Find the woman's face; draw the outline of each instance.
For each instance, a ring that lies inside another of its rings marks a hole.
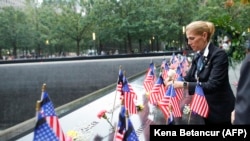
[[[188,44],[192,49],[194,51],[199,51],[205,48],[207,44],[207,34],[205,31],[202,35],[194,34],[196,33],[190,30],[188,31],[186,31],[187,41],[188,39]]]

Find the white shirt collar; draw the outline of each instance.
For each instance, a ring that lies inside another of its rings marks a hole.
[[[208,48],[210,44],[210,43],[209,41],[204,51],[203,56],[206,57],[208,56],[209,50]],[[200,51],[197,51],[198,54]]]

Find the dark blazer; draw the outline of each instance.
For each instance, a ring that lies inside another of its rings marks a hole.
[[[211,42],[208,48],[209,52],[207,56],[208,57],[203,58],[203,66],[198,74],[200,84],[203,89],[205,96],[209,106],[209,111],[207,120],[212,123],[220,123],[229,122],[230,124],[231,117],[231,113],[234,109],[235,97],[231,88],[229,81],[229,77],[228,73],[229,65],[227,53],[224,50],[217,47],[213,44]],[[184,77],[185,81],[189,82],[188,88],[189,90],[189,94],[193,96],[197,82],[195,75],[197,64],[197,57],[194,57],[191,67],[186,76]]]
[[[250,54],[247,54],[246,58],[243,61],[241,65],[240,73],[240,77],[238,83],[237,91],[236,95],[235,110],[235,119],[234,124],[250,124],[250,118],[249,120],[250,114],[250,72]]]

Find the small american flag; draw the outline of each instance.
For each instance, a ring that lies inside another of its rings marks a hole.
[[[207,118],[208,116],[209,109],[208,104],[205,97],[202,87],[198,84],[197,85],[195,91],[195,93],[191,102],[190,107],[191,110],[196,113],[203,117]]]
[[[135,131],[132,123],[130,119],[128,118],[130,117],[126,117],[126,110],[125,106],[122,105],[121,108],[121,110],[119,114],[119,118],[117,128],[115,132],[114,141],[139,141],[139,140]]]
[[[173,51],[172,58],[171,56],[170,61],[172,69],[176,69],[179,64],[179,60],[176,56],[174,52]]]
[[[126,116],[125,118],[126,114],[126,110],[124,105],[121,105],[121,109],[120,109],[118,121],[117,126],[115,131],[114,140],[115,141],[123,141],[124,136],[126,129],[126,118],[125,120]]]
[[[184,56],[184,58],[181,64],[183,68],[182,71],[182,75],[185,76],[186,76],[186,72],[187,72],[189,68],[189,64],[188,60],[186,56]]]
[[[149,101],[151,104],[155,104],[163,98],[166,90],[164,85],[164,81],[161,73],[160,73],[158,78],[151,91],[150,92],[149,97]]]
[[[180,108],[178,99],[173,85],[171,85],[170,84],[169,89],[171,89],[170,100],[170,102],[173,108],[173,113],[174,117],[181,117],[182,116]]]
[[[46,118],[45,119],[47,122],[49,126],[54,132],[57,137],[58,137],[59,141],[65,141],[66,139],[66,137],[59,123],[59,120],[55,112],[53,104],[51,101],[47,92],[43,92],[42,94],[41,105],[40,113],[42,118]]]
[[[173,64],[177,62],[177,58],[174,52],[173,51],[171,58],[170,59],[170,63]]]
[[[135,103],[137,99],[137,96],[132,87],[128,82],[127,78],[124,75],[123,81],[123,85],[122,90],[124,94],[124,104],[126,109],[128,110],[129,114],[137,114],[137,109]]]
[[[176,117],[180,117],[182,116],[179,104],[179,102],[176,95],[175,90],[173,85],[170,85],[168,88],[164,97],[164,101],[168,101],[170,102],[166,102],[173,108],[172,112],[173,110],[173,116]]]
[[[180,65],[178,67],[177,65],[176,72],[175,79],[178,79],[179,76],[183,74],[182,73],[181,69],[182,69]]]
[[[166,65],[167,61],[165,57],[162,61],[161,65],[161,69],[164,68],[165,68],[165,63]]]
[[[163,79],[167,79],[168,75],[169,67],[168,63],[166,62],[163,70],[163,74],[162,75]]]
[[[154,64],[155,63],[151,62],[146,74],[146,76],[144,80],[143,85],[146,91],[146,93],[150,92],[150,91],[152,88],[154,84],[155,80],[155,75]]]

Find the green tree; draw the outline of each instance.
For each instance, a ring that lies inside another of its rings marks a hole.
[[[22,48],[26,46],[27,37],[29,37],[29,36],[28,32],[26,32],[28,28],[26,24],[26,18],[25,13],[17,9],[15,9],[12,7],[7,7],[2,9],[3,11],[0,12],[0,22],[2,26],[0,28],[2,40],[1,43],[2,49],[6,49],[10,51],[11,55],[12,55],[15,57],[17,57],[17,50],[18,48]]]
[[[84,1],[80,1],[79,3],[72,2],[68,2],[66,6],[65,4],[60,5],[60,10],[58,14],[57,15],[57,27],[60,34],[64,35],[64,37],[76,42],[76,51],[78,57],[80,53],[80,46],[82,41],[91,35],[92,35],[91,28],[91,23],[89,19],[88,21],[88,16],[85,9],[88,5]]]
[[[243,32],[247,32],[247,30],[250,26],[250,21],[246,18],[250,13],[249,5],[242,4],[238,0],[233,3],[228,3],[229,1],[212,0],[207,2],[204,6],[200,7],[199,12],[200,14],[195,17],[197,19],[207,20],[211,21],[215,24],[216,28],[216,32],[214,38],[215,44],[219,45],[217,36],[222,36],[222,37],[226,35],[230,37],[231,43],[232,43],[229,52],[228,50],[229,59],[232,61],[236,61],[236,62],[240,61],[244,58],[245,54],[245,50],[243,46],[244,40],[243,36],[242,35]]]
[[[240,1],[236,1],[232,4],[225,0],[211,0],[183,1],[179,0],[175,1],[171,0],[93,0],[66,1],[50,0],[45,1],[41,4],[35,3],[35,0],[27,0],[27,7],[23,11],[14,9],[10,10],[3,10],[0,14],[0,23],[5,26],[0,27],[0,37],[5,40],[0,41],[0,45],[1,51],[9,50],[14,53],[22,50],[24,56],[29,52],[35,52],[36,56],[58,54],[59,56],[63,52],[76,52],[77,56],[83,51],[97,46],[98,52],[109,49],[118,49],[126,53],[134,51],[143,52],[143,50],[154,51],[168,50],[165,46],[173,46],[177,48],[184,47],[185,43],[184,36],[182,29],[188,23],[195,20],[208,20],[214,22],[216,26],[216,34],[226,34],[231,35],[233,44],[229,54],[230,59],[237,60],[241,60],[244,56],[242,48],[243,40],[240,35],[250,27],[249,20],[246,18],[249,14],[249,3]],[[94,41],[91,33],[95,33],[96,38]],[[216,35],[213,41],[216,43]]]

